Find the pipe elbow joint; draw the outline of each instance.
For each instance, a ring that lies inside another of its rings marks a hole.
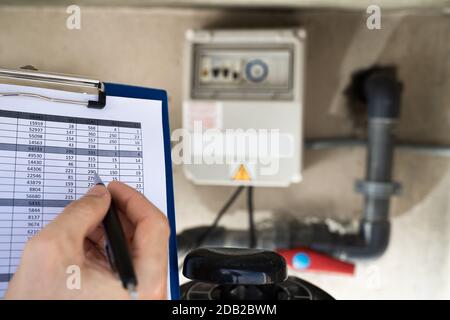
[[[389,244],[390,234],[390,221],[379,221],[375,222],[369,221],[362,221],[361,230],[361,236],[363,239],[365,244],[360,253],[360,258],[364,258],[371,259],[380,257],[384,254]]]

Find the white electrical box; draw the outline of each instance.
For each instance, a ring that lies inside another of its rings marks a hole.
[[[184,171],[187,177],[195,183],[209,185],[287,186],[301,180],[303,92],[305,67],[304,66],[306,33],[301,29],[283,29],[279,30],[189,30],[186,34],[183,100],[183,155]]]

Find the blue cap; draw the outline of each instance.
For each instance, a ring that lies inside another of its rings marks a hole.
[[[293,263],[294,268],[299,269],[306,269],[310,266],[311,262],[311,260],[309,256],[305,253],[304,252],[300,252],[300,253],[295,254],[292,260],[292,265]]]

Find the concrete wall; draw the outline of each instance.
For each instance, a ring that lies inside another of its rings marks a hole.
[[[175,129],[181,126],[182,43],[185,30],[189,28],[272,27],[304,26],[308,33],[307,79],[304,124],[306,137],[358,135],[362,132],[348,115],[342,93],[353,70],[376,63],[397,65],[400,77],[405,83],[402,116],[398,131],[400,138],[404,140],[450,144],[450,17],[439,13],[383,13],[382,30],[370,31],[366,29],[364,11],[359,13],[304,11],[270,11],[115,8],[82,8],[82,29],[73,31],[64,26],[67,15],[64,8],[0,6],[0,66],[14,68],[30,64],[47,71],[78,74],[109,81],[164,88],[169,91],[171,127]],[[405,185],[404,195],[393,202],[394,229],[392,242],[387,254],[375,263],[361,264],[357,278],[309,275],[305,277],[321,285],[339,298],[404,298],[450,297],[448,282],[449,258],[449,217],[450,163],[448,159],[419,155],[404,151],[396,153],[394,177]],[[365,153],[361,148],[306,152],[304,182],[286,189],[257,189],[255,197],[258,220],[279,211],[301,216],[314,216],[350,219],[359,217],[362,205],[361,197],[353,192],[353,181],[364,176]],[[231,192],[231,188],[194,186],[184,178],[180,167],[174,167],[177,222],[180,228],[210,221]],[[238,227],[245,213],[242,200],[224,222]]]

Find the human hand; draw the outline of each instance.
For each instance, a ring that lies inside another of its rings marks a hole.
[[[113,197],[129,246],[138,282],[137,290],[139,299],[167,299],[167,289],[168,240],[170,231],[166,217],[141,194],[125,184],[114,181],[106,187],[99,185],[95,186],[83,197],[67,206],[62,213],[44,228],[26,244],[20,264],[11,281],[5,296],[6,299],[130,299],[129,293],[122,287],[120,279],[112,272],[104,250],[104,232],[101,224]],[[79,267],[80,289],[69,288],[67,282],[71,274],[66,273],[70,265]]]

